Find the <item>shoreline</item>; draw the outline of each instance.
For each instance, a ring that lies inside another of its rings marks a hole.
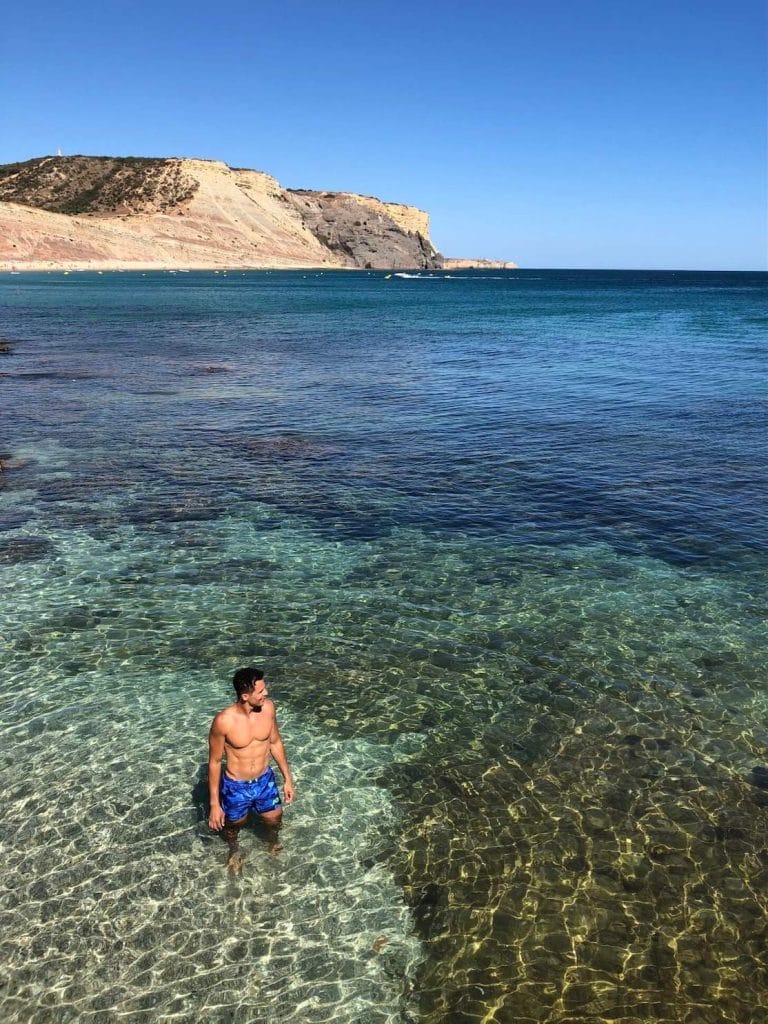
[[[492,265],[478,261],[459,261],[461,266],[453,265],[430,269],[416,267],[362,268],[364,267],[315,264],[278,263],[248,264],[216,264],[206,263],[187,265],[175,263],[136,263],[124,261],[106,261],[82,262],[30,261],[22,265],[1,261],[0,274],[49,273],[66,273],[165,272],[185,273],[190,272],[205,272],[224,273],[240,271],[309,271],[325,273],[342,272],[391,274],[399,273],[418,274],[442,274],[466,269],[477,270],[507,270],[520,269],[517,264],[511,263]]]
[[[223,273],[233,271],[302,270],[320,271],[325,272],[343,270],[359,271],[364,268],[332,266],[317,264],[299,264],[291,262],[273,262],[261,264],[221,264],[209,263],[191,264],[164,262],[156,263],[139,263],[127,261],[74,261],[70,262],[48,261],[29,261],[22,264],[4,261],[0,263],[0,273],[13,274],[48,272],[60,273],[81,272],[135,272],[170,271],[181,272],[206,271]]]

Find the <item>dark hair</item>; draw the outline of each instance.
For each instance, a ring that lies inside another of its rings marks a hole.
[[[252,666],[247,666],[236,671],[233,677],[233,685],[238,699],[243,695],[252,691],[256,682],[264,678],[264,673],[263,669]]]

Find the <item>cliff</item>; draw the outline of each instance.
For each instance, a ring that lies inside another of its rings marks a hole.
[[[354,194],[283,189],[273,177],[259,171],[231,168],[222,162],[204,160],[73,156],[44,158],[0,166],[0,269],[107,268],[255,268],[348,267],[437,269],[443,260],[430,240],[428,214],[414,208]]]
[[[445,257],[443,260],[443,269],[448,270],[473,269],[517,269],[518,265],[510,261],[502,261],[486,259],[474,259],[452,258]]]
[[[304,190],[290,190],[289,198],[303,222],[329,250],[354,266],[369,267],[436,269],[442,267],[442,260],[429,239],[428,214],[411,207],[386,203],[374,198],[347,193],[315,192]]]

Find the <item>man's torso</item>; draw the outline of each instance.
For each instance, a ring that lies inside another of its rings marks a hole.
[[[270,748],[270,738],[275,718],[274,706],[271,701],[266,701],[259,712],[251,712],[248,717],[233,713],[225,713],[224,726],[225,736],[226,773],[231,777],[242,781],[255,779],[263,774],[268,764]]]

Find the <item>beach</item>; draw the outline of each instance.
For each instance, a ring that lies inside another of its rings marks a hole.
[[[6,1022],[76,1021],[407,1022],[732,1024],[766,1015],[768,772],[766,601],[765,274],[496,270],[404,278],[360,271],[0,274],[0,333],[12,350],[0,356],[0,585],[13,597],[0,608],[4,745],[0,773],[5,802],[0,920],[6,979],[0,1002]],[[248,830],[242,877],[227,876],[224,844],[206,828],[206,735],[213,714],[230,701],[232,671],[263,662],[298,788],[277,858]]]

